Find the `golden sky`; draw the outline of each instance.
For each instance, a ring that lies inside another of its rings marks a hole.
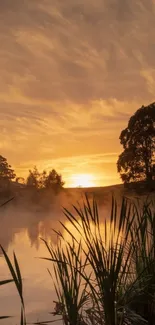
[[[154,101],[155,87],[155,1],[150,0],[29,0],[0,0],[0,127],[1,131],[0,144],[0,153],[7,158],[9,162],[15,169],[17,174],[25,176],[30,168],[36,164],[40,170],[55,168],[62,174],[67,186],[73,185],[77,174],[91,174],[95,185],[117,184],[120,180],[116,168],[117,157],[121,150],[119,142],[120,131],[126,127],[129,117],[143,104],[148,104]]]

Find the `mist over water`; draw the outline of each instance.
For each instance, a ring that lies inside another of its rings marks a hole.
[[[82,203],[84,199],[84,190],[80,189],[76,189],[71,191],[66,191],[55,197],[47,197],[45,202],[37,201],[33,200],[29,201],[25,195],[21,199],[17,198],[0,209],[0,243],[11,257],[14,250],[20,266],[23,279],[24,291],[27,319],[28,322],[34,322],[44,320],[50,320],[54,317],[48,313],[52,312],[54,307],[53,300],[56,300],[56,297],[52,281],[47,270],[48,267],[53,275],[52,263],[38,258],[41,257],[49,257],[47,249],[41,238],[45,239],[55,245],[57,244],[57,237],[53,229],[63,231],[59,221],[66,223],[66,218],[62,210],[64,206],[71,211],[73,211],[72,205],[77,205],[77,202]],[[20,301],[14,284],[9,284],[0,288],[0,315],[10,315],[15,317],[3,322],[9,325],[19,324]],[[97,201],[101,220],[110,217],[112,195],[115,195],[119,208],[123,194],[122,187],[118,187],[117,189],[111,188],[88,190],[88,195],[91,201],[94,192]],[[5,261],[1,254],[0,261],[0,281],[11,277]]]

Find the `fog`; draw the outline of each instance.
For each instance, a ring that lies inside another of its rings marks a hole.
[[[13,200],[0,208],[0,243],[12,259],[12,252],[15,251],[21,269],[23,280],[26,311],[28,321],[33,322],[44,320],[49,320],[53,317],[48,313],[53,311],[53,300],[56,300],[56,297],[52,281],[47,271],[47,267],[53,272],[52,263],[38,258],[41,257],[49,257],[47,249],[41,238],[42,238],[55,245],[57,244],[57,237],[53,230],[63,231],[60,221],[66,223],[66,218],[63,212],[63,206],[73,212],[73,205],[77,205],[77,201],[81,206],[85,198],[85,189],[75,189],[73,190],[66,190],[54,197],[49,193],[39,197],[34,195],[28,196],[25,192],[20,195],[16,194]],[[98,204],[101,221],[110,217],[112,195],[114,195],[118,203],[118,210],[120,206],[122,197],[125,193],[123,187],[113,187],[93,189],[88,189],[87,194],[91,202],[94,195]],[[14,284],[9,284],[0,288],[0,315],[12,315],[15,317],[5,321],[7,325],[19,324],[20,304],[18,295]],[[0,280],[10,278],[10,274],[3,256],[1,253],[0,264]]]

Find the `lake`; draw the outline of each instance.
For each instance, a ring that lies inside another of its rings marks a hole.
[[[55,204],[45,211],[39,209],[37,204],[28,205],[8,203],[8,205],[0,209],[0,243],[7,252],[11,259],[13,255],[13,251],[15,251],[21,270],[24,288],[24,294],[26,309],[27,321],[32,323],[37,321],[50,320],[55,319],[49,313],[53,311],[54,307],[53,300],[56,300],[55,290],[54,289],[52,280],[47,270],[48,267],[53,275],[52,263],[51,262],[40,259],[40,257],[49,257],[47,249],[41,239],[42,237],[56,246],[57,238],[52,229],[61,229],[59,221],[66,222],[65,217],[62,211],[62,206],[71,207],[71,203],[81,200],[81,193],[77,194],[75,191],[72,197],[64,195],[56,199]],[[14,283],[11,283],[0,287],[0,315],[10,315],[15,317],[9,319],[3,320],[3,324],[14,325],[19,324],[20,312],[20,302]],[[107,189],[98,195],[99,201],[99,208],[101,217],[110,215],[111,197],[112,191]],[[0,263],[0,281],[11,277],[3,256],[1,254]],[[122,193],[119,191],[115,192],[116,198],[120,200]]]

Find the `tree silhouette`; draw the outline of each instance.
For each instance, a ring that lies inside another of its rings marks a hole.
[[[11,182],[16,176],[14,170],[10,167],[12,166],[8,164],[7,159],[0,155],[0,183],[2,184]]]
[[[49,172],[48,176],[46,177],[45,184],[45,188],[50,189],[51,189],[56,193],[57,193],[61,190],[65,183],[62,180],[62,176],[57,173],[55,169],[53,169],[53,170]]]
[[[129,120],[127,128],[122,131],[120,135],[120,142],[123,146],[123,152],[119,156],[117,163],[117,169],[124,183],[143,181],[151,182],[153,180],[155,173],[155,137],[155,102],[145,107],[143,106],[135,112],[135,113]]]
[[[36,166],[35,166],[33,170],[29,170],[29,173],[26,184],[30,187],[32,188],[39,189],[51,189],[56,193],[58,193],[62,188],[64,184],[64,183],[62,180],[62,176],[57,173],[55,169],[54,169],[47,174],[48,173],[44,170],[41,174],[38,170]]]
[[[46,183],[47,175],[46,169],[45,171],[44,169],[42,173],[40,173],[39,180],[39,187],[40,189],[45,188],[46,184],[45,186]]]
[[[32,188],[38,189],[39,188],[39,184],[40,174],[36,166],[35,165],[33,170],[29,170],[29,175],[28,175],[26,183],[27,185],[28,186]]]

